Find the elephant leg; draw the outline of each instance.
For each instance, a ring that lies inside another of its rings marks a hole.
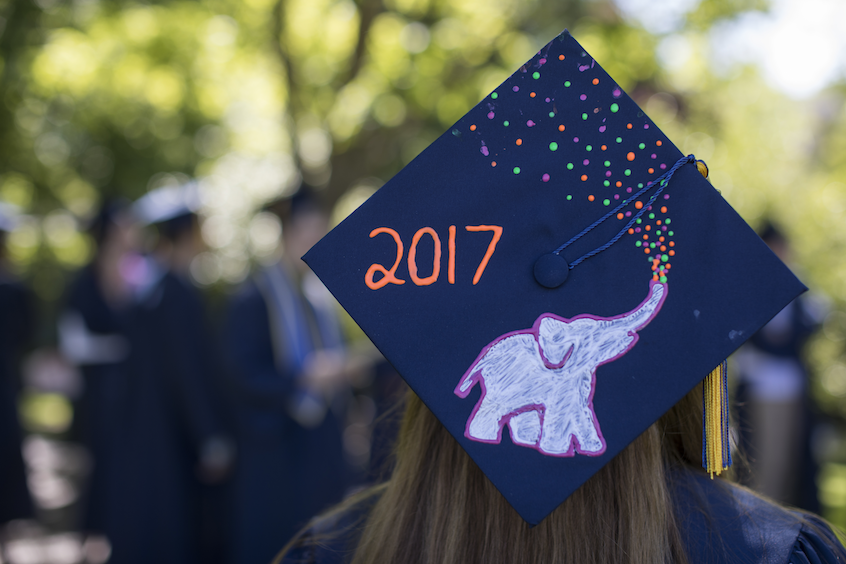
[[[579,444],[579,452],[585,454],[598,454],[604,451],[605,447],[599,436],[597,422],[590,406],[593,376],[592,374],[585,374],[581,379],[579,388],[580,390],[580,400],[578,408],[574,410],[574,433]]]
[[[511,432],[512,443],[527,446],[532,446],[536,445],[540,436],[541,427],[540,416],[538,412],[533,410],[514,415],[508,422]]]
[[[500,404],[494,401],[487,395],[482,401],[480,406],[470,421],[468,428],[468,437],[480,441],[493,442],[499,442],[500,438],[501,418],[510,411]]]
[[[560,405],[556,406],[551,406],[547,405],[544,415],[541,437],[539,447],[542,452],[553,455],[563,455],[568,453],[571,449],[573,434],[573,427],[572,414],[562,409]]]

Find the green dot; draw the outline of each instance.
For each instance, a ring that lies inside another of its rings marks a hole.
[[[503,125],[506,127],[510,126],[509,125],[509,120],[508,122],[507,120],[503,122]]]
[[[645,144],[644,143],[640,143],[639,145],[639,149],[643,149],[645,148]]]
[[[673,231],[669,231],[668,234],[669,236],[673,236],[674,235]]]
[[[498,93],[495,92],[491,94],[491,98],[493,99],[497,99],[498,97]]]
[[[642,223],[642,219],[641,218],[637,218],[636,222],[637,224],[641,224]]]
[[[606,180],[604,182],[604,186],[608,187],[609,185],[610,187],[610,181]]]
[[[610,161],[607,161],[607,159],[604,163],[605,166],[608,167],[610,166]]]
[[[643,188],[643,184],[642,183],[638,183],[638,188]]]
[[[619,107],[617,103],[612,103],[612,106],[611,104],[610,108],[613,113],[615,113],[619,111]]]
[[[655,244],[653,241],[651,244],[650,242],[650,248],[654,249],[656,245]]]
[[[587,145],[586,148],[587,151],[592,151],[592,145]]]
[[[570,200],[572,200],[572,195],[568,195],[567,198],[568,202]]]
[[[603,202],[604,205],[606,206],[610,205],[610,199],[605,199]]]
[[[582,115],[582,119],[585,120],[589,119],[588,118],[588,114],[587,113],[583,113]]]
[[[558,149],[558,145],[556,141],[555,143],[554,141],[550,143],[549,147],[551,151],[555,151]]]
[[[520,168],[518,167],[514,167],[513,170],[514,174],[519,174],[520,172]]]
[[[637,242],[636,240],[636,245],[637,247],[641,247],[642,246],[642,242],[638,240]]]
[[[667,277],[665,276],[661,276],[659,280],[661,281],[659,282],[666,283],[667,281]]]
[[[624,172],[625,176],[630,176],[631,174],[631,170],[626,168]]]
[[[621,143],[622,142],[622,138],[621,137],[617,137],[616,140],[617,143]]]
[[[655,218],[655,214],[654,213],[650,213],[649,215],[649,219],[653,219]]]
[[[667,262],[669,258],[667,254],[663,254],[661,257],[661,259],[663,262]]]
[[[538,79],[541,77],[540,73],[536,71],[536,72],[533,73],[533,78],[537,80]]]
[[[570,81],[565,81],[564,84],[565,87],[570,87],[571,83]]]
[[[555,116],[555,113],[553,112],[549,112],[548,116],[551,117],[551,118]]]
[[[568,163],[567,165],[567,169],[570,170],[572,170],[574,167],[573,163]]]
[[[672,221],[668,218],[664,220],[665,224],[670,224],[671,222]]]

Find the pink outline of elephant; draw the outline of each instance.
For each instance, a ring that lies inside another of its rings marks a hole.
[[[595,457],[605,452],[606,445],[593,409],[593,400],[597,367],[620,358],[638,342],[637,332],[650,323],[662,306],[667,294],[667,285],[651,281],[647,298],[634,310],[617,316],[604,318],[585,314],[566,319],[547,312],[539,316],[531,328],[506,333],[486,346],[460,380],[453,393],[465,399],[478,381],[483,392],[467,421],[464,435],[474,441],[498,444],[501,440],[502,428],[508,424],[513,443],[537,449],[544,454],[554,456],[573,456],[574,452]]]

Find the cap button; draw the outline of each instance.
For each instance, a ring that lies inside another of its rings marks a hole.
[[[561,286],[566,280],[569,274],[569,263],[563,256],[553,253],[547,253],[538,258],[534,265],[533,273],[536,281],[544,287],[552,289]]]

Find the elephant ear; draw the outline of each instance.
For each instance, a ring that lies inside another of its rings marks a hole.
[[[574,343],[570,337],[570,331],[567,323],[551,316],[545,316],[541,318],[538,328],[538,341],[541,351],[541,355],[549,365],[557,366],[562,364],[568,352]]]

